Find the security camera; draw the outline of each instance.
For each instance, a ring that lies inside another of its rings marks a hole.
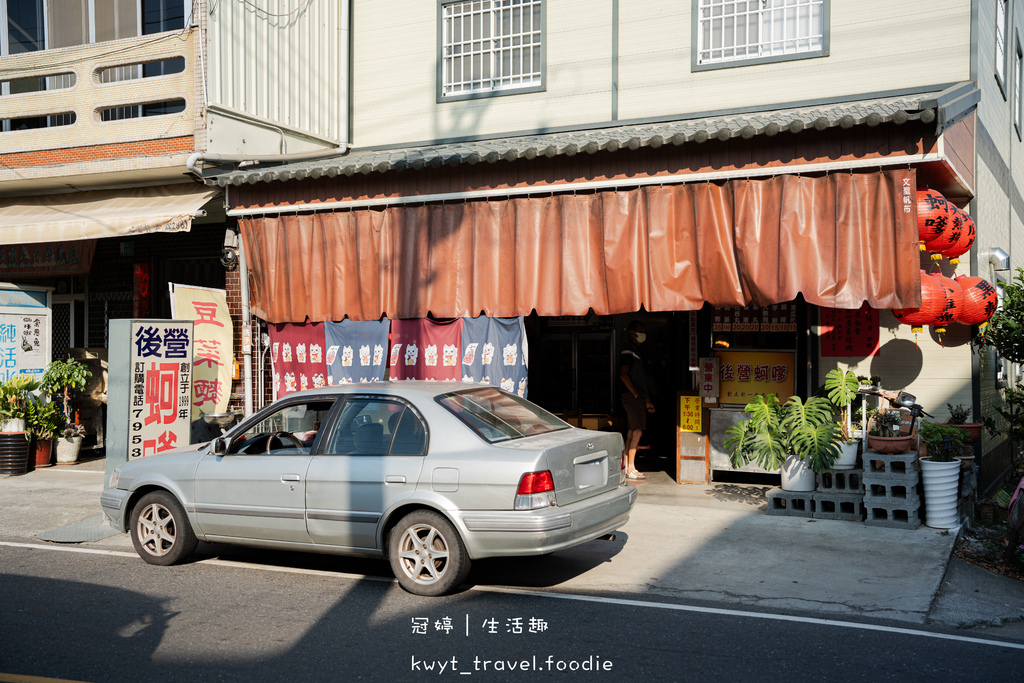
[[[222,251],[220,258],[220,262],[227,271],[234,271],[238,266],[238,255],[236,250],[231,248],[225,247]]]

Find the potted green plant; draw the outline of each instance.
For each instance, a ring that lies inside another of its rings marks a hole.
[[[73,391],[81,391],[92,374],[84,364],[68,356],[67,360],[57,360],[50,363],[45,371],[39,388],[43,393],[60,399],[65,420],[70,423],[73,417],[71,409],[71,396]]]
[[[925,499],[926,517],[925,524],[931,528],[949,529],[959,527],[957,505],[961,462],[956,457],[969,438],[964,431],[954,426],[924,422],[919,430],[922,442],[927,449],[928,455],[920,458],[921,473]]]
[[[71,423],[64,427],[62,431],[62,436],[57,442],[56,460],[58,465],[69,465],[77,462],[85,430],[84,426]]]
[[[813,491],[816,483],[814,474],[830,471],[839,456],[839,444],[842,438],[840,429],[834,418],[833,404],[825,398],[811,397],[805,401],[793,395],[785,404],[780,404],[775,394],[755,395],[745,408],[748,417],[727,429],[724,446],[728,450],[733,467],[740,468],[751,462],[766,470],[781,469],[783,489],[794,491]]]
[[[41,397],[30,402],[27,420],[27,428],[35,440],[34,453],[36,467],[46,467],[50,465],[53,451],[53,442],[64,427],[64,419],[58,405]]]
[[[901,434],[901,427],[903,416],[903,411],[897,410],[883,410],[877,412],[872,419],[868,435],[868,446],[870,450],[885,454],[893,454],[905,452],[912,448],[917,438],[915,434]]]
[[[971,416],[971,410],[963,404],[954,405],[947,403],[947,407],[950,413],[949,417],[946,424],[955,426],[967,432],[968,433],[972,443],[977,442],[981,435],[982,423],[968,423],[967,421]]]
[[[9,433],[25,433],[26,441],[29,437],[25,424],[31,392],[39,388],[39,383],[27,375],[21,374],[10,378],[0,385],[0,432]]]
[[[858,441],[853,436],[853,422],[850,407],[857,396],[860,384],[858,379],[854,372],[835,368],[827,373],[824,386],[829,401],[839,409],[842,441],[840,445],[840,455],[832,467],[843,470],[852,469],[856,466],[858,453]]]

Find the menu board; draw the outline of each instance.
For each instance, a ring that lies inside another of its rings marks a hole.
[[[877,356],[880,348],[879,312],[866,304],[859,309],[842,309],[820,308],[820,344],[822,357],[830,357],[851,356],[858,357]]]

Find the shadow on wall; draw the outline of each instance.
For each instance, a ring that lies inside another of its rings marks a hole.
[[[916,380],[921,374],[923,367],[923,355],[919,347],[914,341],[907,339],[896,339],[886,342],[880,349],[878,355],[871,358],[870,375],[882,377],[883,384],[887,373],[891,375],[894,361],[900,364],[900,380],[906,385]]]

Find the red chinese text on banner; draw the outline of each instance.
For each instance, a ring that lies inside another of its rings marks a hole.
[[[879,310],[870,308],[865,304],[861,309],[843,309],[821,308],[820,340],[822,357],[841,357],[846,356],[859,357],[878,356],[880,345],[879,320]]]

